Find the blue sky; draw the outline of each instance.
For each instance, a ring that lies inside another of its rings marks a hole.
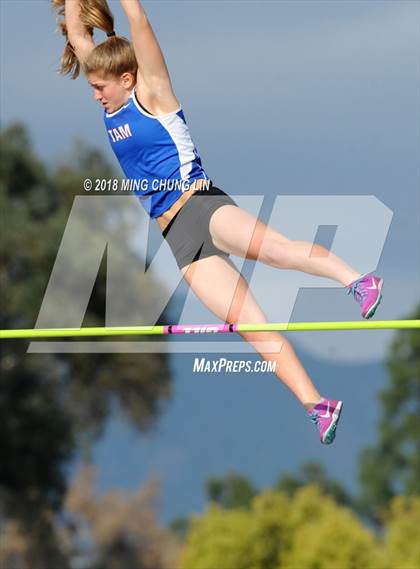
[[[264,195],[266,200],[261,216],[269,216],[275,196],[309,194],[339,196],[374,195],[393,212],[393,219],[376,270],[385,278],[384,298],[377,316],[383,319],[405,317],[419,297],[419,2],[406,1],[349,1],[196,2],[175,1],[144,3],[167,60],[176,93],[183,106],[190,129],[206,169],[218,186],[235,196]],[[28,125],[36,150],[50,165],[62,160],[77,138],[101,149],[118,168],[106,138],[100,110],[83,78],[73,82],[55,74],[63,45],[62,38],[53,32],[54,22],[47,0],[3,0],[0,5],[1,124],[19,119]],[[269,387],[255,389],[256,379],[245,376],[212,378],[206,383],[207,423],[198,428],[208,434],[194,444],[211,445],[210,430],[220,439],[218,469],[232,465],[266,482],[281,470],[319,453],[328,460],[333,457],[335,475],[349,481],[347,446],[353,460],[365,440],[365,431],[373,435],[373,418],[376,414],[375,390],[381,383],[378,378],[369,388],[367,430],[353,433],[350,421],[343,428],[342,443],[329,454],[313,446],[313,437],[302,435],[296,455],[289,465],[283,458],[288,446],[287,431],[277,440],[273,433],[285,423],[292,433],[301,428],[300,409],[289,404],[290,396],[278,391],[278,417],[265,411],[264,401],[272,401]],[[356,410],[372,365],[380,362],[393,333],[381,332],[367,338],[360,333],[292,337],[306,365],[318,370],[319,380],[330,386],[337,372],[355,381],[351,389],[347,388],[348,408]],[[168,435],[181,416],[188,420],[193,402],[185,395],[200,381],[190,373],[192,356],[172,354],[179,389],[162,421],[162,439],[139,440],[133,436],[125,458],[121,455],[115,465],[109,457],[119,432],[120,446],[130,432],[112,422],[107,436],[97,448],[97,459],[104,471],[101,484],[133,484],[116,466],[135,455],[139,464],[147,459],[146,447],[164,457],[150,462],[165,469],[177,452],[177,444]],[[293,319],[359,319],[358,309],[339,288],[302,288],[293,311]],[[188,479],[197,489],[212,465],[205,463],[191,482],[196,455],[185,447],[179,473],[165,487],[166,516],[182,507],[174,505],[181,486]],[[281,289],[280,275],[274,271],[253,290],[256,298],[273,306]],[[235,406],[229,408],[229,424],[211,413],[222,395],[235,397]],[[118,33],[128,34],[128,28],[118,2],[111,2]],[[241,434],[240,424],[253,425],[254,449]],[[265,454],[252,461],[259,437],[266,441]],[[253,408],[254,420],[251,424],[245,412],[257,395],[261,409]],[[230,444],[238,449],[229,463],[230,447],[223,441],[231,424]],[[167,278],[167,265],[156,266],[157,277]],[[189,316],[204,319],[199,303]],[[243,391],[238,386],[242,379],[249,388]],[[266,421],[258,431],[260,413]],[[190,429],[197,433],[197,424],[191,420]],[[147,469],[138,466],[141,479]],[[194,494],[195,505],[200,503],[199,494]],[[204,320],[213,321],[210,312]]]

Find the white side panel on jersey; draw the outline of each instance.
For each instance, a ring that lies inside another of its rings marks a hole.
[[[168,133],[176,146],[178,152],[180,163],[180,174],[182,180],[187,179],[192,169],[193,163],[196,157],[194,151],[194,145],[191,139],[188,128],[183,119],[176,114],[173,114],[162,117],[156,117]]]

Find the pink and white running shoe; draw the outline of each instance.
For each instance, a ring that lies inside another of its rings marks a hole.
[[[383,279],[367,273],[345,287],[349,289],[348,294],[352,294],[356,301],[361,305],[363,318],[368,319],[372,317],[381,301],[382,297],[381,291],[383,284]]]
[[[339,420],[343,405],[343,402],[335,400],[322,398],[318,404],[307,410],[307,413],[312,422],[315,423],[319,430],[321,443],[326,444],[330,444],[334,441],[336,433],[336,428]]]

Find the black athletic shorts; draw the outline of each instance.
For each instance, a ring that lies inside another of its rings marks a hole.
[[[214,255],[229,257],[229,255],[216,247],[213,242],[209,230],[209,225],[212,214],[220,207],[224,205],[237,205],[233,199],[220,189],[210,183],[210,187],[195,191],[192,196],[188,199],[163,231],[162,235],[168,243],[174,255],[180,269],[193,262]]]

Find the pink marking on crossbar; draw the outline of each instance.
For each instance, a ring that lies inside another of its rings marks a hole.
[[[200,325],[193,324],[189,325],[171,325],[171,332],[169,332],[169,326],[164,326],[164,334],[188,334],[211,333],[226,333],[230,332],[230,324],[204,324]],[[236,332],[237,330],[237,326],[235,323],[233,326],[233,331]]]

